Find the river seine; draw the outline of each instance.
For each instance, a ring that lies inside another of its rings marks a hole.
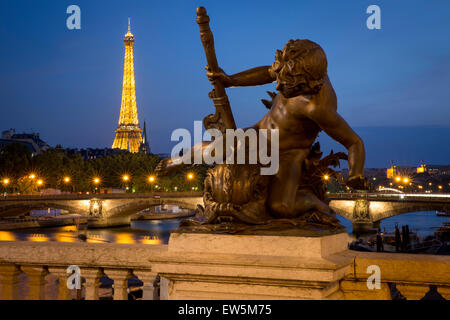
[[[125,227],[101,229],[85,229],[77,230],[76,226],[70,226],[51,228],[46,228],[26,229],[10,231],[0,231],[0,241],[25,241],[44,242],[48,241],[69,242],[74,242],[85,241],[91,243],[145,244],[146,245],[167,244],[170,236],[170,232],[178,227],[181,219],[176,219],[172,220],[155,220],[133,221],[130,227]],[[396,223],[401,228],[402,225],[409,225],[410,230],[417,233],[421,237],[425,237],[429,235],[433,235],[437,228],[443,224],[443,222],[450,221],[450,217],[444,217],[436,216],[435,211],[428,211],[424,212],[417,212],[404,214],[386,219],[381,222],[381,231],[392,232]],[[352,225],[350,221],[340,217],[341,222],[347,229],[348,233],[352,234]]]

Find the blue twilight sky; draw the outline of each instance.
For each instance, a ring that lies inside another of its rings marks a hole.
[[[177,128],[193,129],[193,123],[213,111],[213,106],[207,95],[211,87],[204,74],[205,59],[199,36],[195,10],[200,4],[207,8],[215,38],[219,63],[226,72],[233,73],[255,66],[272,64],[276,49],[281,49],[290,38],[307,38],[318,42],[328,55],[330,78],[338,95],[339,111],[366,142],[367,167],[385,167],[390,159],[401,165],[416,165],[420,159],[432,164],[450,163],[450,2],[446,0],[417,1],[413,0],[357,0],[227,1],[207,0],[201,1],[179,0],[156,1],[82,0],[0,0],[0,130],[15,128],[20,132],[33,130],[41,133],[41,137],[52,145],[61,144],[66,147],[111,147],[120,109],[124,50],[123,37],[126,32],[128,16],[132,18],[132,30],[136,38],[135,51],[136,86],[140,124],[146,119],[152,151],[158,153],[169,152],[174,143],[170,141],[171,132]],[[228,93],[238,127],[245,127],[257,122],[267,111],[259,100],[266,97],[265,91],[274,89],[274,84],[258,87],[229,89]],[[81,30],[71,31],[66,28],[66,9],[71,3],[81,7]],[[366,27],[367,7],[373,3],[381,7],[381,30],[370,30]],[[326,152],[331,148],[342,150],[321,133],[320,139]]]

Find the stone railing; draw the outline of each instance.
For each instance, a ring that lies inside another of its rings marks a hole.
[[[344,254],[354,258],[350,272],[341,282],[340,285],[346,300],[361,299],[377,300],[394,299],[420,300],[427,295],[432,299],[441,296],[446,300],[450,300],[450,256],[438,255],[380,253],[348,251]],[[379,273],[380,284],[379,288],[369,289],[367,282],[368,278],[374,273],[373,268],[368,268],[371,266],[379,267],[380,275]]]
[[[150,300],[160,297],[154,285],[157,274],[151,271],[150,258],[167,250],[167,245],[137,245],[115,244],[67,243],[47,242],[43,243],[27,242],[0,242],[0,299],[4,300],[17,299],[37,300],[44,299],[61,300],[78,299],[95,300],[99,299],[101,290],[108,291],[101,288],[100,279],[106,275],[113,283],[113,290],[109,289],[111,298],[115,300],[127,300],[130,292],[137,288],[128,287],[130,278],[142,281],[143,298]],[[65,271],[70,265],[79,266],[81,274],[82,286],[81,290],[69,290],[67,286],[67,279],[71,275]],[[165,279],[161,279],[161,286],[165,292],[164,288],[166,284]],[[165,298],[163,293],[161,299]]]
[[[136,288],[130,285],[129,279],[140,280],[144,299],[184,299],[185,297],[207,299],[218,297],[229,299],[326,299],[365,300],[405,298],[409,300],[417,300],[431,294],[450,299],[450,257],[413,254],[367,253],[347,250],[318,259],[312,252],[306,257],[299,258],[290,253],[296,246],[275,252],[277,256],[272,254],[273,250],[257,250],[251,253],[246,253],[249,249],[245,248],[240,251],[232,248],[234,239],[224,244],[220,237],[217,248],[210,242],[207,252],[194,250],[180,235],[178,242],[173,241],[171,249],[166,245],[134,245],[118,244],[35,242],[0,242],[0,299],[77,299],[96,300],[102,297],[117,300],[129,299],[130,295]],[[76,265],[81,269],[82,290],[69,290],[66,285],[69,275],[66,271],[69,265]],[[379,267],[380,288],[369,289],[367,282],[372,273],[367,271],[369,266]],[[101,286],[100,279],[107,276],[114,289]],[[154,285],[159,278],[160,287]],[[321,250],[327,255],[326,248]]]

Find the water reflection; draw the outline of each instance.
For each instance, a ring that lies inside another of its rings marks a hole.
[[[425,237],[434,234],[438,227],[442,226],[445,221],[450,221],[450,218],[448,217],[437,216],[435,211],[424,211],[422,212],[417,212],[407,213],[395,216],[382,220],[380,226],[382,231],[386,230],[386,232],[393,232],[396,224],[401,228],[402,225],[408,225],[411,231],[415,232],[421,237]],[[352,222],[344,218],[338,216],[340,220],[342,225],[346,227],[348,233],[352,233]]]
[[[149,244],[154,245],[163,244],[163,241],[159,238],[155,236],[144,236],[143,238],[142,236],[141,243],[144,244]]]
[[[28,241],[37,242],[45,242],[50,241],[49,237],[45,234],[30,234],[32,235],[28,235],[27,239]]]
[[[16,241],[16,237],[15,236],[12,232],[6,231],[0,231],[0,241]]]
[[[176,219],[172,220],[140,220],[132,221],[130,227],[98,229],[83,229],[79,230],[76,226],[69,226],[50,228],[44,228],[28,229],[9,231],[0,231],[0,241],[23,241],[44,242],[48,241],[65,242],[111,243],[126,244],[137,244],[152,245],[167,244],[170,236],[170,232],[178,227],[182,219]],[[386,219],[381,222],[381,230],[385,228],[387,232],[392,232],[396,223],[400,226],[408,224],[411,231],[417,232],[419,236],[424,237],[428,235],[433,235],[436,230],[434,227],[439,227],[446,221],[450,221],[450,217],[437,217],[434,211],[423,212],[409,213],[393,217]],[[347,229],[348,233],[352,233],[352,222],[340,217],[341,222]]]
[[[135,243],[135,239],[133,238],[132,234],[126,233],[118,233],[120,234],[116,234],[116,243],[129,244],[133,244]]]
[[[170,236],[170,232],[178,227],[181,219],[175,219],[173,220],[153,220],[133,221],[129,227],[97,229],[87,229],[82,226],[79,230],[76,225],[50,228],[38,228],[9,231],[0,231],[0,241],[21,241],[44,242],[50,241],[72,243],[77,242],[100,243],[137,244],[154,245],[167,244]]]

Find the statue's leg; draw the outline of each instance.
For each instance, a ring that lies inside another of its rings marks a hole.
[[[267,202],[272,216],[276,218],[294,218],[298,216],[299,212],[296,205],[297,192],[302,171],[302,164],[309,152],[309,150],[296,149],[280,154],[280,162],[278,173],[273,178],[270,185],[268,201]]]
[[[332,213],[331,208],[317,197],[312,191],[307,189],[297,190],[296,203],[296,207],[297,211],[303,213],[308,211],[315,210],[328,213]]]
[[[306,219],[311,222],[314,222],[329,225],[335,227],[340,227],[340,223],[336,215],[331,208],[317,197],[312,191],[307,189],[297,191],[297,196],[296,207],[298,215],[299,216],[306,213],[307,214]]]

